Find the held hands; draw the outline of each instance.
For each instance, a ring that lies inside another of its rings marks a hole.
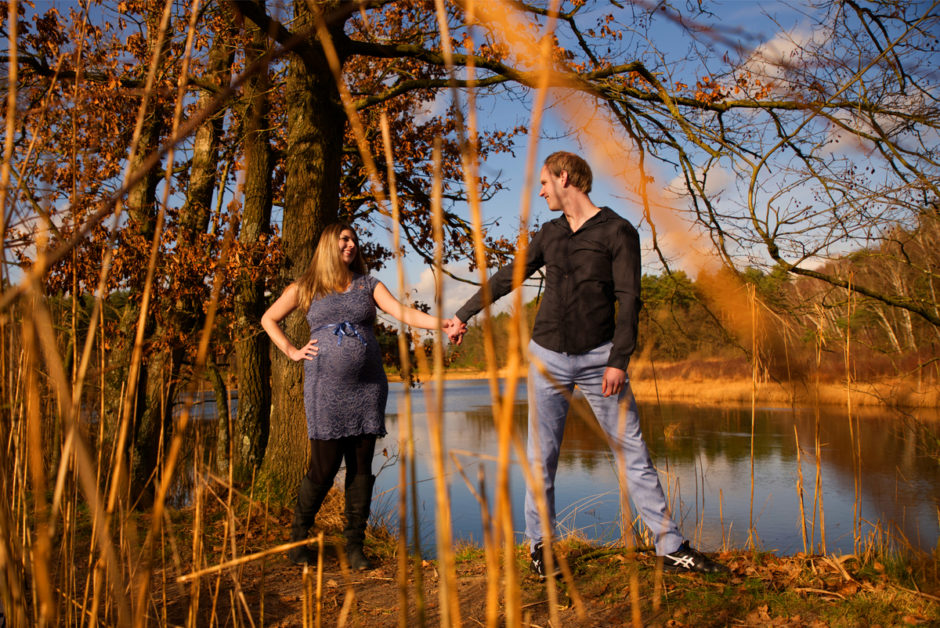
[[[317,339],[312,339],[300,349],[292,348],[288,350],[287,354],[290,359],[297,362],[304,360],[312,360],[318,355]]]
[[[467,330],[467,325],[463,322],[455,315],[453,318],[442,320],[442,329],[447,335],[451,343],[458,345],[461,344],[463,336]]]
[[[604,397],[615,395],[619,395],[623,389],[626,381],[626,371],[613,367],[607,367],[604,373],[602,383],[602,393]]]

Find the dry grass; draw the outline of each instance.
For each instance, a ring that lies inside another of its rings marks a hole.
[[[667,401],[693,402],[701,404],[750,403],[752,394],[752,383],[750,377],[737,378],[693,376],[686,378],[638,377],[631,372],[631,385],[638,401]],[[860,406],[875,407],[935,408],[940,406],[940,385],[919,388],[907,380],[887,379],[874,382],[853,382],[851,388],[853,404]],[[816,387],[802,382],[790,383],[765,382],[756,384],[756,401],[763,405],[798,405],[811,406],[815,403],[834,406],[846,405],[846,386],[840,383],[820,383],[817,391]]]
[[[653,369],[648,365],[631,365],[630,374],[631,386],[637,399],[644,402],[661,401],[695,402],[700,404],[747,403],[751,401],[752,388],[751,367],[745,360],[715,358],[668,363],[657,363]],[[870,407],[883,406],[910,408],[940,408],[940,383],[930,380],[918,381],[903,377],[882,377],[871,381],[853,381],[851,388],[853,404]],[[815,382],[798,381],[788,382],[767,381],[756,383],[757,401],[762,404],[810,406],[817,402],[824,406],[846,404],[846,385],[841,381],[824,381],[819,383],[817,391]],[[490,376],[488,372],[471,370],[446,370],[443,380],[485,380]],[[401,382],[401,377],[390,373],[390,382]],[[506,377],[507,369],[497,369],[497,377]]]
[[[100,408],[97,434],[87,420],[90,361],[110,362],[109,345],[91,328],[84,342],[76,335],[70,362],[56,344],[57,332],[70,324],[51,313],[39,279],[49,250],[41,239],[36,246],[36,269],[2,295],[9,302],[28,299],[20,314],[0,316],[0,348],[5,368],[1,401],[10,426],[0,447],[0,590],[10,626],[117,626],[172,625],[203,626],[310,625],[408,625],[437,622],[460,626],[462,615],[482,625],[605,625],[628,617],[681,625],[661,611],[686,591],[707,592],[712,584],[690,585],[686,579],[665,579],[655,559],[622,551],[592,548],[559,556],[566,580],[538,585],[524,570],[524,552],[516,545],[508,471],[514,460],[539,495],[539,481],[512,420],[515,385],[500,393],[497,378],[514,382],[524,374],[527,334],[517,301],[506,369],[497,369],[491,331],[487,331],[487,377],[493,392],[493,417],[499,433],[499,469],[492,505],[478,495],[485,524],[484,558],[457,567],[451,539],[442,432],[435,431],[432,450],[439,504],[437,564],[408,555],[404,536],[372,530],[369,549],[385,561],[370,575],[350,574],[341,555],[302,572],[287,563],[282,553],[292,508],[270,505],[250,486],[239,492],[230,480],[215,478],[196,445],[192,470],[195,483],[192,505],[178,510],[166,501],[174,479],[191,462],[181,452],[189,443],[190,406],[185,407],[172,436],[164,442],[154,505],[149,510],[130,500],[125,452],[144,352],[148,297],[144,297],[127,381],[108,389],[102,380],[99,397],[88,405]],[[639,398],[736,402],[794,403],[818,398],[818,403],[845,403],[846,389],[838,383],[789,387],[753,378],[758,366],[742,361],[725,361],[634,367],[634,389]],[[778,577],[772,569],[761,572],[754,556],[734,556],[735,577],[712,607],[719,608],[737,599],[740,613],[720,616],[722,621],[751,621],[751,606]],[[384,191],[322,16],[315,26],[336,79],[378,203],[384,208],[395,203],[394,179]],[[471,99],[468,120],[459,120],[465,189],[469,191],[478,268],[486,273],[478,192],[474,107]],[[854,403],[938,404],[937,384],[912,386],[900,379],[853,386]],[[508,9],[486,18],[515,47],[537,61],[537,99],[543,99],[552,74],[550,36],[534,47],[506,17]],[[804,593],[842,599],[865,589],[844,569],[830,569],[825,557],[796,575],[807,578]],[[418,351],[420,377],[439,386],[426,386],[433,429],[443,429],[442,389],[441,380],[467,376],[463,373],[444,374],[439,333],[432,362]],[[330,547],[342,524],[342,497],[334,490],[317,519]],[[195,363],[194,380],[203,375],[222,282],[215,283]],[[413,439],[401,443],[403,470],[411,465],[411,478],[400,482],[402,523],[409,498],[417,521]],[[440,170],[435,171],[433,213],[436,264],[442,265]],[[181,126],[186,81],[180,81],[171,146],[186,135],[198,116]],[[160,60],[154,56],[130,152],[135,151]],[[532,189],[541,107],[536,99],[526,177]],[[156,280],[160,234],[156,229],[143,293],[148,296]],[[120,399],[115,434],[104,435],[105,397]],[[940,621],[935,607],[923,602],[912,618]],[[763,572],[751,598],[735,591]],[[438,3],[443,40],[450,43],[444,4]],[[199,2],[193,2],[188,36],[196,35]],[[584,604],[578,590],[591,584],[598,586]],[[16,75],[11,76],[9,102],[16,103]],[[7,118],[7,139],[12,138],[15,115]],[[913,592],[920,601],[935,599],[932,593]],[[167,1],[161,39],[173,4]],[[766,608],[755,616],[760,622],[772,617]],[[102,286],[109,271],[110,257],[101,270]],[[679,604],[676,612],[688,613],[693,604]],[[491,12],[490,3],[478,3],[480,12]],[[165,161],[167,177],[172,171],[172,156]],[[16,30],[9,35],[15,53]],[[127,172],[126,182],[142,173]],[[887,613],[889,621],[905,616]],[[527,241],[520,236],[520,255]]]

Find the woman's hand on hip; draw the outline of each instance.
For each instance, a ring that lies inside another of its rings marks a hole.
[[[317,339],[312,339],[300,349],[294,348],[288,353],[288,357],[292,360],[298,362],[302,360],[313,360],[318,354]]]

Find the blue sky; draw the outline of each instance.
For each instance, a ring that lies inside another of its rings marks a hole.
[[[649,229],[641,222],[641,212],[615,171],[619,165],[591,154],[591,140],[583,134],[570,134],[568,119],[572,111],[558,104],[558,93],[552,93],[544,118],[538,148],[538,165],[552,151],[567,150],[584,154],[594,167],[595,183],[591,198],[598,205],[607,205],[640,227],[644,243],[648,245]],[[796,29],[803,17],[785,3],[725,0],[705,3],[715,15],[704,22],[720,25],[721,40],[711,40],[713,58],[718,60],[725,51],[733,56],[738,53],[729,49],[727,40],[733,40],[745,48],[751,48],[773,39],[782,29]],[[482,207],[485,222],[501,217],[500,234],[512,237],[518,225],[519,208],[524,197],[530,200],[531,222],[542,223],[554,217],[538,196],[537,165],[533,189],[525,189],[525,159],[528,149],[528,137],[519,139],[514,155],[496,155],[481,165],[481,173],[491,178],[498,174],[508,188]],[[485,128],[508,128],[531,121],[532,94],[520,98],[482,98],[477,107],[480,123]],[[648,38],[658,48],[681,57],[689,42],[689,35],[671,21],[660,19],[654,21],[650,29],[633,35]],[[433,303],[432,278],[428,268],[414,257],[406,260],[407,280],[415,289],[410,296],[429,303]],[[450,314],[474,291],[474,287],[450,280],[445,280],[445,313]],[[707,65],[698,67],[678,63],[669,68],[676,73],[669,79],[694,83],[696,77],[710,70]],[[78,7],[76,0],[35,0],[35,12],[42,12],[54,5],[63,13],[70,7]],[[656,187],[665,188],[677,174],[655,165]],[[398,283],[394,264],[377,274],[394,293]],[[604,0],[588,0],[588,10],[600,15],[614,9]],[[477,278],[465,266],[455,265],[451,270],[466,277]],[[441,95],[440,107],[446,105],[449,95]],[[469,209],[457,207],[459,211],[469,218]],[[526,301],[535,295],[534,289],[525,294]],[[646,267],[648,272],[658,272],[651,263]],[[504,307],[512,300],[506,297],[499,306]],[[671,46],[664,46],[661,42],[676,42]]]
[[[547,155],[557,150],[567,150],[582,154],[591,162],[594,173],[594,189],[590,197],[597,206],[607,205],[639,227],[644,246],[649,246],[649,228],[642,223],[642,212],[614,171],[617,165],[590,156],[589,138],[580,133],[570,133],[565,109],[553,101],[560,95],[552,93],[543,120],[541,138],[538,144],[537,169]],[[720,24],[721,37],[732,40],[748,51],[773,39],[784,29],[797,30],[804,17],[782,2],[762,2],[732,0],[709,3],[717,17],[710,22]],[[481,164],[481,173],[493,178],[499,173],[507,188],[483,206],[484,220],[503,217],[499,232],[511,237],[517,228],[519,211],[524,196],[528,195],[531,205],[530,222],[542,223],[555,217],[538,196],[537,171],[533,189],[525,189],[525,160],[529,146],[526,136],[518,141],[514,155],[498,155]],[[477,107],[483,128],[505,128],[521,124],[528,125],[532,115],[531,94],[522,99],[481,100]],[[433,278],[427,266],[413,258],[406,261],[406,279],[413,290],[410,296],[433,304]],[[474,287],[444,278],[444,313],[449,316],[475,291]],[[675,41],[677,49],[685,47],[688,35],[673,23],[660,19],[646,35],[654,42]],[[677,174],[657,165],[654,170],[656,187],[665,188]],[[686,73],[673,76],[672,80],[684,80],[694,84],[696,76],[706,73],[709,67],[687,67]],[[378,277],[393,290],[399,283],[394,265],[378,273]],[[712,40],[714,60],[726,52],[733,56],[737,53],[724,42]],[[448,267],[462,276],[476,278],[476,274],[458,265]],[[498,310],[507,309],[512,299],[508,296],[496,305]],[[659,272],[655,264],[644,261],[644,272]],[[533,298],[537,290],[530,288],[524,293],[524,301]],[[605,11],[610,8],[601,3]]]

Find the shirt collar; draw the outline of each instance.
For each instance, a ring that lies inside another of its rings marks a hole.
[[[606,206],[599,206],[600,211],[586,221],[579,230],[579,232],[590,226],[593,226],[595,223],[600,224],[608,221],[613,211],[613,210]],[[562,215],[549,222],[557,223],[556,224],[563,229],[569,232],[572,232],[571,227],[563,213]]]

